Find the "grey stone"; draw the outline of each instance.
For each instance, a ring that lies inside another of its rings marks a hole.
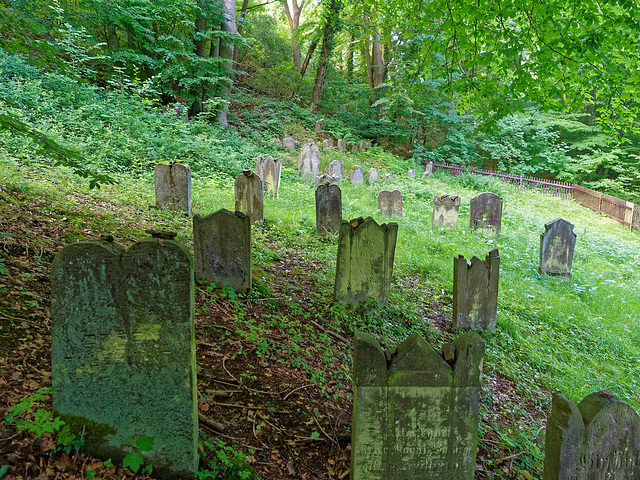
[[[395,180],[395,178],[393,174],[392,173],[388,173],[386,174],[385,174],[383,182],[386,184],[393,183]]]
[[[363,140],[360,141],[360,146],[359,151],[363,152],[371,148],[371,142],[363,139]]]
[[[364,181],[364,172],[363,168],[359,165],[356,165],[351,168],[350,173],[350,178],[351,182],[354,186],[359,185],[361,185]]]
[[[371,168],[368,172],[368,183],[371,184],[378,182],[379,177],[378,170],[374,168]]]
[[[434,203],[432,221],[432,226],[456,227],[458,217],[460,202],[460,196],[444,195],[434,197]]]
[[[245,168],[242,173],[235,179],[235,211],[244,213],[250,217],[252,223],[262,224],[264,220],[264,209],[263,182],[260,176],[256,174],[249,169]]]
[[[398,217],[402,217],[402,206],[403,200],[401,192],[397,189],[392,191],[384,190],[381,191],[378,196],[378,205],[381,215],[388,217],[394,216]]]
[[[316,189],[319,185],[324,184],[335,184],[339,183],[339,178],[331,175],[324,174],[319,176],[315,177],[315,185]]]
[[[336,234],[339,233],[342,223],[342,204],[341,189],[337,184],[325,182],[317,186],[315,192],[316,218],[316,224],[317,230],[320,235]]]
[[[346,142],[344,139],[339,139],[337,143],[337,145],[338,151],[342,152],[346,152],[347,149]]]
[[[540,273],[563,276],[569,278],[571,277],[571,272],[573,256],[576,242],[576,235],[573,231],[574,225],[562,218],[558,218],[545,225],[545,231],[541,236],[540,259]]]
[[[306,180],[311,181],[313,180],[315,176],[319,175],[320,157],[320,152],[317,145],[313,139],[309,139],[309,141],[303,145],[300,153],[299,168],[301,177]]]
[[[335,161],[332,161],[329,167],[329,175],[330,175],[339,179],[340,180],[342,179],[343,175],[344,166],[342,162],[338,160],[333,160]]]
[[[326,121],[323,119],[318,119],[315,124],[314,131],[317,132],[323,131],[326,127]]]
[[[232,212],[224,208],[205,217],[194,216],[193,221],[194,254],[195,266],[195,280],[203,280],[214,284],[218,288],[231,288],[240,293],[246,293],[250,291],[252,283],[251,262],[251,222],[250,217],[240,212]]]
[[[496,249],[490,252],[483,261],[474,256],[470,262],[461,255],[454,259],[453,310],[453,329],[463,329],[474,328],[480,330],[496,331],[500,258],[498,250]]]
[[[69,244],[57,254],[52,264],[52,359],[53,411],[70,426],[71,432],[84,439],[82,450],[96,457],[121,463],[124,457],[136,448],[131,446],[143,435],[153,439],[150,451],[141,452],[146,464],[154,465],[154,473],[164,478],[195,478],[198,467],[198,424],[195,359],[193,262],[189,251],[180,242],[159,238],[149,238],[133,244],[128,251],[114,243],[91,241]]]
[[[270,155],[265,158],[261,156],[257,157],[256,173],[260,176],[263,181],[263,187],[265,191],[271,193],[276,196],[278,195],[281,176],[281,173],[283,160],[279,158],[274,160]]]
[[[337,302],[344,304],[357,304],[361,302],[367,302],[372,298],[376,300],[379,305],[386,304],[389,298],[398,227],[397,223],[392,223],[379,225],[369,216],[366,220],[358,219],[342,222],[338,243],[334,297]]]
[[[333,150],[334,146],[334,144],[333,140],[329,139],[325,139],[323,142],[323,150]]]
[[[501,232],[501,221],[503,206],[503,200],[499,195],[489,192],[484,192],[472,198],[470,202],[470,208],[469,227],[483,230],[497,234]]]
[[[292,152],[295,151],[296,140],[291,137],[285,137],[282,141],[283,147],[287,149]]]
[[[154,168],[155,199],[157,207],[177,211],[184,211],[191,215],[192,206],[191,195],[191,170],[188,164],[177,162],[171,162],[164,164],[159,164]]]
[[[418,334],[413,334],[387,357],[372,335],[356,331],[354,341],[354,366],[353,374],[355,385],[352,434],[351,480],[421,480],[425,479],[468,480],[474,479],[482,366],[485,343],[475,331],[464,334],[454,341],[457,358],[449,364]]]
[[[543,480],[613,480],[640,479],[640,417],[627,403],[615,397],[611,392],[601,391],[588,396],[576,405],[561,394],[555,394],[552,403],[552,411],[546,426],[545,452]]]
[[[425,171],[422,176],[423,179],[429,178],[432,173],[433,169],[433,162],[429,162],[425,167]]]
[[[414,169],[409,169],[408,172],[408,178],[411,179],[415,179],[416,175],[416,170]]]
[[[358,153],[360,151],[357,144],[354,143],[349,145],[349,150],[353,153]]]

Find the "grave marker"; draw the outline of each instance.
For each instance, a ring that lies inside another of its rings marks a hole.
[[[326,127],[326,123],[324,119],[318,119],[315,124],[315,126],[314,131],[317,132],[323,131]]]
[[[252,223],[257,223],[262,224],[264,220],[264,209],[263,186],[263,182],[260,176],[256,174],[246,167],[235,181],[235,211],[244,213],[250,217]]]
[[[329,175],[330,175],[339,179],[340,180],[342,180],[344,167],[342,162],[338,160],[333,160],[335,161],[332,161],[329,167]]]
[[[453,329],[463,329],[474,328],[482,330],[496,331],[498,295],[499,269],[500,261],[498,249],[494,249],[486,257],[485,262],[474,256],[469,262],[461,254],[454,259],[453,304]]]
[[[368,172],[368,183],[371,184],[378,182],[379,177],[378,170],[374,168],[371,168]]]
[[[342,222],[338,244],[334,298],[338,302],[344,304],[357,304],[361,302],[367,302],[372,298],[376,300],[379,305],[386,304],[389,298],[398,227],[397,223],[392,223],[379,225],[369,216],[366,220],[361,218]]]
[[[408,178],[411,179],[415,179],[416,175],[416,170],[414,169],[409,169],[408,172]]]
[[[154,170],[155,196],[156,206],[159,208],[165,208],[176,211],[184,211],[191,215],[192,204],[191,197],[191,170],[188,164],[177,162],[157,164]]]
[[[344,139],[338,139],[337,145],[338,149],[338,151],[342,152],[346,152],[347,149],[346,142]]]
[[[332,139],[325,139],[323,142],[323,150],[332,150],[334,146],[334,143]]]
[[[563,276],[569,278],[571,277],[572,262],[576,241],[576,235],[573,231],[574,225],[562,218],[558,218],[545,225],[545,231],[541,236],[540,259],[540,273]]]
[[[292,152],[295,151],[295,147],[296,143],[295,141],[296,140],[291,137],[285,137],[282,142],[283,143],[283,147],[287,149]]]
[[[351,168],[350,173],[350,178],[351,182],[354,186],[361,185],[364,181],[364,172],[363,168],[359,165],[356,165]]]
[[[309,139],[309,141],[303,145],[300,154],[299,168],[302,178],[309,181],[313,180],[315,176],[319,175],[320,157],[320,152],[318,147],[313,139]]]
[[[484,192],[472,198],[470,202],[470,208],[469,227],[481,229],[498,234],[501,229],[501,221],[503,206],[503,200],[499,195],[489,192]]]
[[[388,173],[384,176],[384,180],[382,181],[386,184],[395,182],[395,178],[393,174],[392,173]]]
[[[429,162],[425,167],[425,171],[422,176],[423,179],[429,178],[432,173],[433,169],[433,162]]]
[[[378,196],[378,205],[381,215],[388,217],[394,216],[398,217],[402,217],[402,205],[403,201],[401,192],[397,189],[392,191],[384,190],[381,191]]]
[[[320,235],[334,234],[339,233],[342,222],[342,208],[341,189],[337,184],[325,182],[317,186],[315,192],[316,216],[316,224],[317,230]]]
[[[434,203],[432,221],[432,226],[456,227],[460,203],[460,196],[444,195],[434,197]]]
[[[315,177],[315,187],[317,188],[319,185],[324,184],[335,184],[339,183],[339,178],[336,177],[331,175],[324,174],[319,176]]]
[[[281,176],[281,172],[283,160],[279,158],[274,160],[270,155],[265,158],[260,156],[257,158],[256,173],[260,176],[263,181],[263,187],[266,192],[269,192],[276,196],[278,195]]]
[[[214,284],[218,288],[233,288],[236,292],[245,293],[250,291],[252,282],[251,265],[251,221],[250,217],[240,212],[232,212],[224,208],[204,217],[197,215],[193,218],[194,256],[195,264],[195,280],[204,280]]]

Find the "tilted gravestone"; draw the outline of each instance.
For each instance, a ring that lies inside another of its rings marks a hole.
[[[295,147],[296,143],[295,139],[291,137],[285,137],[282,141],[283,147],[287,149],[292,152],[295,151]]]
[[[326,127],[326,121],[323,119],[318,119],[315,124],[314,131],[317,132],[323,131]]]
[[[340,180],[341,180],[343,176],[344,166],[342,162],[338,160],[333,160],[329,166],[329,175],[336,177]]]
[[[500,259],[498,249],[494,249],[486,257],[485,262],[474,256],[470,261],[460,255],[454,259],[453,304],[453,329],[463,329],[474,328],[482,330],[496,331],[499,274]]]
[[[416,170],[414,169],[409,169],[408,172],[408,178],[411,179],[415,179],[416,175]]]
[[[253,172],[249,169],[245,168],[242,173],[235,179],[235,211],[244,213],[250,217],[252,223],[263,223],[264,219],[264,206],[263,183],[261,177]]]
[[[640,418],[634,409],[625,402],[614,396],[611,392],[601,391],[587,396],[577,406],[561,394],[557,394],[553,397],[551,414],[547,422],[546,432],[543,480],[627,480],[640,478]]]
[[[316,219],[316,224],[317,230],[320,235],[334,234],[339,233],[342,222],[342,205],[341,188],[336,184],[327,182],[318,185],[315,191]]]
[[[334,299],[343,304],[356,304],[368,301],[373,298],[379,305],[386,304],[389,298],[398,227],[397,223],[392,223],[379,225],[369,216],[367,219],[358,218],[350,221],[343,221],[340,230],[338,245]]]
[[[503,206],[503,200],[499,195],[489,192],[484,192],[472,198],[470,202],[470,208],[469,227],[484,230],[498,234],[501,229],[501,222]]]
[[[323,149],[326,150],[331,150],[334,148],[334,144],[333,140],[329,139],[325,139],[323,142]]]
[[[395,178],[393,174],[392,173],[388,173],[386,174],[385,174],[383,182],[386,183],[393,183],[395,180]]]
[[[434,203],[432,221],[433,226],[455,227],[457,223],[460,203],[460,196],[442,195],[434,197]]]
[[[573,230],[575,226],[562,218],[558,218],[546,224],[545,225],[545,232],[541,234],[540,261],[540,273],[563,276],[568,278],[571,277],[571,272],[573,256],[577,237]]]
[[[392,191],[384,190],[379,193],[378,198],[378,205],[381,215],[388,217],[394,216],[398,217],[402,217],[402,205],[403,201],[401,192],[397,189]]]
[[[338,151],[342,152],[346,152],[347,148],[346,141],[343,139],[338,139],[337,143]]]
[[[214,284],[218,288],[231,288],[240,293],[246,293],[250,291],[252,283],[251,264],[251,222],[250,217],[240,212],[232,212],[224,208],[205,217],[193,216],[193,227],[195,272],[195,280],[204,280]]]
[[[423,179],[428,178],[429,178],[432,173],[433,169],[433,162],[429,162],[425,167],[425,171],[422,176]]]
[[[453,343],[455,357],[448,363],[416,332],[395,349],[384,352],[374,337],[368,333],[356,332],[354,340],[354,360],[353,375],[355,386],[352,433],[351,480],[388,480],[392,479],[413,480],[433,479],[444,480],[473,480],[475,472],[481,379],[485,342],[476,332],[469,332],[457,338]]]
[[[177,162],[171,162],[157,165],[154,170],[155,196],[156,206],[159,208],[165,208],[176,211],[184,211],[191,215],[192,204],[191,195],[191,170],[188,164]]]
[[[53,409],[70,427],[73,433],[84,439],[83,450],[94,456],[121,462],[128,453],[138,451],[137,446],[151,443],[150,451],[140,451],[146,464],[153,464],[154,473],[166,478],[195,478],[198,467],[198,426],[194,323],[194,287],[192,258],[186,247],[176,241],[164,238],[152,238],[136,242],[126,251],[118,244],[87,240],[68,245],[57,254],[52,264],[52,353]]]
[[[256,164],[256,173],[260,176],[263,181],[263,187],[265,191],[273,194],[276,196],[278,195],[281,176],[281,172],[283,160],[279,158],[274,160],[270,155],[265,158],[258,156]]]
[[[378,170],[374,168],[371,168],[368,172],[368,183],[371,184],[378,182],[379,177]]]
[[[361,185],[364,181],[364,172],[363,168],[359,165],[356,165],[351,168],[350,173],[350,178],[351,182],[354,186],[357,185]]]
[[[319,174],[320,158],[320,152],[317,145],[313,139],[309,139],[309,141],[303,145],[300,153],[299,168],[300,174],[303,179],[310,181]]]
[[[324,184],[335,184],[339,183],[339,178],[331,175],[324,174],[319,176],[315,177],[315,185],[316,189],[319,185]]]

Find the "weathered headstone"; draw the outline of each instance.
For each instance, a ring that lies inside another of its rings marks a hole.
[[[558,218],[545,225],[545,231],[541,236],[540,259],[540,273],[570,277],[573,257],[576,241],[576,235],[573,230],[575,226],[562,218]]]
[[[371,147],[369,147],[369,143],[365,140],[364,139],[360,141],[360,151],[364,151]]]
[[[453,329],[465,329],[472,328],[496,332],[499,273],[500,259],[498,249],[494,249],[486,257],[485,262],[474,256],[470,261],[460,255],[454,259],[453,302]]]
[[[358,145],[355,143],[351,143],[353,144],[349,144],[349,148],[352,153],[358,153],[359,151]]]
[[[457,223],[460,203],[460,197],[451,195],[434,196],[434,203],[432,219],[432,225],[434,226],[455,227]]]
[[[472,198],[470,202],[470,208],[469,227],[484,230],[498,234],[501,229],[501,222],[503,206],[503,200],[499,195],[489,192],[484,192]]]
[[[323,119],[318,119],[315,124],[314,131],[317,132],[323,131],[326,127],[326,121]]]
[[[315,193],[316,213],[316,224],[317,230],[320,235],[335,234],[339,232],[342,224],[342,206],[341,189],[337,184],[331,183],[322,183],[316,187]]]
[[[261,177],[253,172],[249,169],[245,168],[242,173],[235,179],[235,211],[244,213],[250,217],[252,223],[263,223],[264,219],[264,206],[263,183]]]
[[[283,147],[287,149],[292,152],[295,151],[296,140],[291,137],[286,137],[282,140],[283,146]]]
[[[177,162],[171,162],[157,165],[154,170],[155,196],[156,206],[159,208],[165,208],[176,211],[184,211],[191,215],[192,204],[191,195],[191,170],[188,164]]]
[[[388,217],[394,216],[398,217],[402,217],[402,205],[403,201],[401,192],[397,189],[392,191],[384,190],[381,191],[378,196],[378,205],[381,215]]]
[[[337,143],[338,151],[342,152],[346,152],[347,148],[346,141],[343,139],[338,139]]]
[[[393,174],[392,173],[388,173],[386,174],[385,174],[383,182],[384,183],[388,184],[389,183],[393,183],[395,180],[395,178]]]
[[[350,173],[350,178],[351,182],[354,186],[357,185],[361,185],[364,181],[364,172],[363,168],[359,165],[356,165],[351,168]]]
[[[193,221],[194,254],[195,266],[195,280],[204,280],[214,284],[218,288],[231,288],[240,293],[246,293],[250,291],[252,282],[251,267],[251,220],[248,216],[240,212],[232,212],[224,208],[204,217],[194,216]]]
[[[339,235],[334,296],[335,300],[343,304],[357,304],[361,302],[368,302],[372,297],[381,305],[387,303],[390,293],[390,288],[398,227],[397,223],[392,223],[379,225],[369,216],[366,220],[361,218],[342,222]]]
[[[339,183],[339,178],[331,175],[325,174],[315,177],[315,187],[317,187],[322,184],[335,184]]]
[[[378,182],[379,177],[378,170],[374,168],[370,168],[368,172],[368,183],[371,184]]]
[[[136,442],[150,443],[150,450],[139,452],[162,478],[195,478],[198,467],[198,424],[195,359],[193,262],[189,251],[179,242],[164,238],[151,238],[134,243],[126,253],[122,246],[108,242],[86,241],[69,244],[57,254],[52,264],[52,359],[53,409],[84,442],[82,449],[95,457],[121,462],[128,453],[137,451]]]
[[[265,158],[260,156],[257,158],[256,173],[263,179],[263,187],[265,191],[271,193],[276,196],[278,195],[281,176],[281,172],[283,161],[281,158],[275,159],[270,155]]]
[[[433,169],[433,162],[429,162],[425,167],[425,171],[422,176],[423,179],[429,178],[432,173]]]
[[[473,480],[475,472],[481,379],[485,342],[476,332],[469,332],[454,340],[456,356],[449,364],[416,332],[395,349],[383,351],[375,338],[368,333],[356,332],[354,342],[354,360],[353,375],[355,386],[352,433],[351,480],[422,480],[427,479],[450,480]]]
[[[561,394],[557,394],[553,397],[551,414],[547,422],[546,432],[543,480],[632,480],[640,479],[640,418],[633,408],[606,390],[586,396],[577,406]]]
[[[340,180],[342,180],[344,167],[342,162],[338,160],[333,160],[329,166],[329,175],[336,177]]]
[[[414,169],[409,169],[408,172],[408,178],[411,179],[415,179],[416,175],[416,170]]]
[[[333,140],[329,139],[325,139],[323,142],[323,150],[331,150],[334,148],[334,144]]]
[[[319,174],[320,158],[320,152],[317,145],[313,139],[309,139],[309,141],[303,145],[300,154],[299,166],[300,174],[303,179],[310,181]]]

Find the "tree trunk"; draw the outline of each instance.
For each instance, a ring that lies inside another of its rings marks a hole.
[[[107,37],[107,45],[110,51],[114,51],[118,50],[119,46],[119,41],[116,28],[114,24],[109,23],[106,25]]]
[[[289,5],[288,0],[281,0],[282,2],[289,25],[291,33],[292,42],[293,60],[294,66],[297,71],[302,73],[301,57],[299,44],[296,38],[295,39],[296,32],[299,26],[300,16],[301,12],[304,7],[306,0],[302,0],[299,6],[296,0],[292,0],[292,4],[290,8]]]
[[[231,92],[231,74],[233,67],[233,59],[234,45],[232,41],[227,39],[221,39],[219,48],[220,58],[224,60],[222,65],[226,72],[228,78],[224,84],[224,95],[228,98]],[[236,21],[236,0],[223,0],[225,9],[225,19],[221,26],[221,30],[231,35],[237,34]],[[227,110],[221,107],[217,117],[218,121],[221,125],[226,127],[228,125],[227,118]]]
[[[354,47],[353,49],[354,41],[354,37],[352,34],[349,39],[347,50],[347,77],[350,82],[353,78],[354,58]]]
[[[385,68],[382,52],[382,46],[380,30],[378,25],[375,25],[374,40],[372,46],[372,52],[371,57],[372,63],[372,82],[373,88],[380,86],[384,82],[386,75],[386,66]]]
[[[338,27],[339,16],[342,7],[339,0],[328,0],[328,7],[325,6],[324,18],[325,24],[323,29],[321,54],[311,99],[311,104],[310,109],[312,113],[317,111],[324,83],[324,79],[327,68],[332,46],[334,36]]]
[[[195,19],[195,28],[194,49],[196,55],[202,58],[208,58],[210,52],[210,48],[208,48],[208,38],[204,35],[208,30],[207,19],[200,17]],[[192,103],[188,112],[189,117],[194,117],[204,110],[205,92],[206,86],[201,83],[197,88],[195,100]],[[205,8],[204,0],[200,0],[199,2],[201,9]]]
[[[243,30],[242,23],[246,17],[246,13],[248,8],[249,0],[243,0],[243,4],[241,8],[240,16],[241,22],[240,20],[240,25],[237,25],[237,31],[238,35],[241,35]],[[238,61],[239,53],[239,48],[235,47],[233,53],[233,61],[235,65]]]

